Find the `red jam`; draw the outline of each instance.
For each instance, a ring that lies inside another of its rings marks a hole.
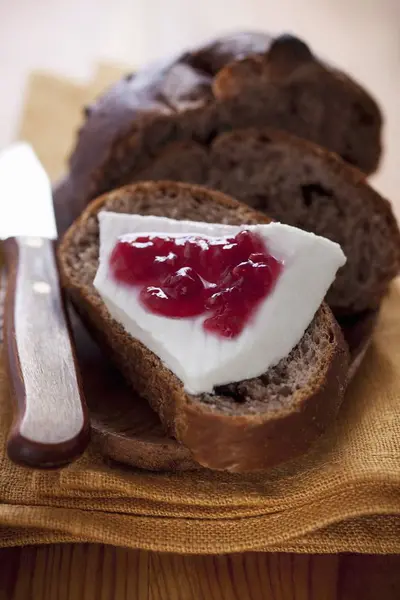
[[[262,300],[272,291],[283,265],[270,255],[263,240],[259,235],[245,229],[233,237],[206,239],[196,236],[184,236],[176,238],[165,235],[138,237],[131,241],[118,241],[109,259],[112,276],[118,281],[128,285],[140,287],[140,301],[150,312],[168,317],[182,318],[208,314],[204,322],[205,329],[223,337],[234,338],[241,333]]]

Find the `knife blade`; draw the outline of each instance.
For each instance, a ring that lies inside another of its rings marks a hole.
[[[6,268],[8,273],[4,310],[4,344],[8,374],[15,407],[14,418],[7,442],[7,453],[14,462],[27,466],[41,468],[59,467],[72,461],[82,453],[88,441],[88,415],[82,389],[67,315],[60,285],[53,244],[57,234],[50,180],[33,150],[27,143],[19,142],[0,152],[0,235]]]

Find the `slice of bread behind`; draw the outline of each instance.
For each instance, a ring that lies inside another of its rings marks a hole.
[[[210,168],[208,185],[226,193],[235,193],[236,197],[273,218],[328,238],[340,244],[347,258],[347,264],[341,269],[327,296],[327,301],[336,314],[352,314],[377,307],[388,289],[389,283],[400,271],[400,233],[390,203],[369,185],[360,171],[343,162],[338,156],[312,143],[281,132],[270,130],[249,129],[221,135],[213,144],[210,153]]]
[[[203,144],[222,132],[248,127],[275,127],[313,141],[337,153],[367,173],[376,170],[381,152],[381,133],[382,119],[379,108],[370,94],[349,77],[319,60],[302,40],[290,35],[271,36],[261,32],[237,32],[147,67],[135,74],[129,74],[110,88],[85,110],[85,121],[80,129],[75,148],[71,156],[68,186],[79,211],[93,197],[122,185],[126,174],[137,171],[168,143],[196,140]],[[197,164],[197,173],[201,172],[201,164]]]
[[[365,175],[345,163],[336,155],[312,143],[289,134],[264,128],[251,128],[222,134],[216,137],[208,147],[195,142],[166,145],[142,171],[132,171],[125,183],[142,180],[175,180],[201,184],[234,196],[257,210],[264,211],[272,218],[328,238],[340,244],[347,258],[346,265],[340,269],[326,299],[336,315],[357,313],[365,310],[376,309],[387,290],[390,282],[400,271],[400,233],[389,202],[380,196],[365,180]],[[201,178],[195,168],[202,164]]]
[[[92,284],[98,267],[99,245],[98,211],[106,210],[124,213],[150,214],[179,219],[235,224],[269,222],[266,217],[222,194],[196,186],[166,182],[137,184],[117,190],[94,201],[68,231],[58,249],[62,282],[75,306],[135,390],[146,399],[159,415],[166,430],[189,449],[197,462],[208,468],[241,472],[264,469],[289,459],[305,451],[335,417],[342,400],[348,373],[348,352],[339,327],[327,306],[321,306],[300,342],[286,358],[257,378],[217,388],[214,394],[190,395],[186,393],[180,380],[151,352],[137,340],[128,335],[120,325],[112,319]]]

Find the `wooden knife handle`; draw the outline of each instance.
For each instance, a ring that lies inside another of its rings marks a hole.
[[[3,244],[8,277],[4,311],[4,344],[11,387],[15,400],[15,417],[9,436],[7,446],[8,455],[13,461],[26,466],[45,468],[59,467],[72,461],[82,453],[88,441],[89,425],[88,415],[80,382],[70,329],[61,291],[52,241],[44,238],[20,237],[6,239]]]

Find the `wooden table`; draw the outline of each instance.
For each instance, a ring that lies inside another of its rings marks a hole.
[[[378,600],[400,600],[400,556],[322,555],[267,554],[257,553],[213,557],[174,555],[135,551],[107,546],[75,544],[0,550],[0,600],[213,600]]]

